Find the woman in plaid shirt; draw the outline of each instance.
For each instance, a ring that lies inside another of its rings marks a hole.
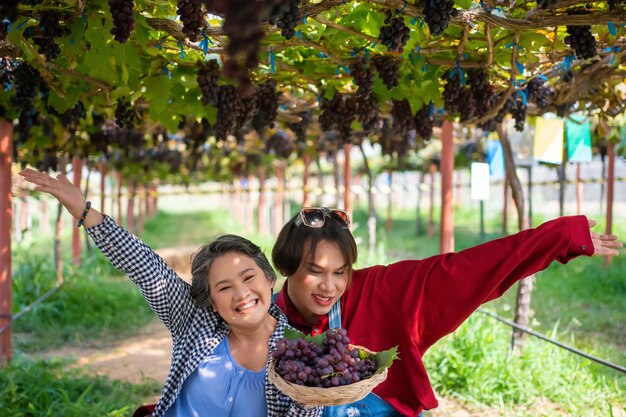
[[[84,226],[99,248],[117,268],[127,273],[132,281],[137,284],[152,309],[171,332],[174,346],[171,367],[160,400],[153,411],[152,416],[182,417],[202,415],[244,417],[287,416],[314,417],[320,415],[320,408],[305,408],[287,397],[268,381],[266,371],[270,358],[269,354],[279,339],[283,337],[287,322],[285,317],[271,301],[271,294],[276,276],[266,257],[257,245],[239,236],[226,235],[203,247],[195,254],[192,263],[192,285],[187,284],[156,254],[143,242],[86,203],[81,191],[62,174],[55,179],[44,173],[28,169],[20,173],[26,180],[37,185],[36,189],[53,195]]]

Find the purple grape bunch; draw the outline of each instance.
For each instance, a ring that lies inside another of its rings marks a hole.
[[[298,385],[322,388],[336,387],[355,383],[370,377],[376,372],[377,368],[375,361],[370,358],[360,358],[358,349],[349,349],[350,340],[345,329],[326,330],[323,341],[323,348],[310,341],[299,339],[281,339],[277,344],[277,348],[271,353],[276,361],[276,372],[287,381]]]

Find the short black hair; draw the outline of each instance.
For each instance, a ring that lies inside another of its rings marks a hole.
[[[191,273],[192,273],[191,295],[194,301],[198,306],[208,308],[211,304],[209,285],[209,271],[214,260],[220,256],[232,252],[241,254],[250,257],[264,273],[266,277],[273,286],[276,280],[276,275],[274,270],[260,247],[245,238],[235,235],[223,235],[212,242],[201,247],[192,257]]]
[[[272,259],[274,265],[282,275],[289,277],[297,271],[304,259],[314,258],[317,244],[322,241],[329,241],[337,244],[341,251],[350,271],[357,258],[357,245],[349,229],[344,228],[342,224],[328,217],[325,220],[325,224],[319,228],[308,227],[302,223],[299,227],[295,223],[298,213],[282,227],[272,252]]]

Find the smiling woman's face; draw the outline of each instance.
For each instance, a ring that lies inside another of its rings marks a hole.
[[[272,284],[252,258],[236,252],[230,252],[216,258],[212,263],[209,272],[209,288],[214,310],[233,328],[251,329],[257,327],[266,319],[271,303]]]
[[[314,258],[304,255],[298,269],[288,280],[287,291],[290,299],[306,321],[312,324],[316,322],[319,316],[327,314],[333,305],[343,294],[349,284],[350,272],[348,264],[336,242],[322,240],[317,245]]]

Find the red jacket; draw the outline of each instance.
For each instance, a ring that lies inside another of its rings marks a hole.
[[[351,284],[341,299],[342,323],[353,343],[378,352],[399,345],[399,360],[390,368],[387,380],[374,389],[374,393],[387,401],[403,415],[416,417],[422,410],[436,408],[438,403],[430,384],[422,359],[427,349],[441,338],[452,332],[482,304],[499,297],[518,280],[544,269],[555,260],[564,263],[580,255],[592,255],[594,250],[586,216],[572,216],[559,218],[545,223],[535,229],[531,229],[458,252],[439,255],[421,260],[402,261],[386,266],[375,266],[354,271]],[[328,329],[328,319],[325,315],[313,326],[306,324],[288,297],[285,284],[276,301],[294,327],[311,334],[318,334]]]

